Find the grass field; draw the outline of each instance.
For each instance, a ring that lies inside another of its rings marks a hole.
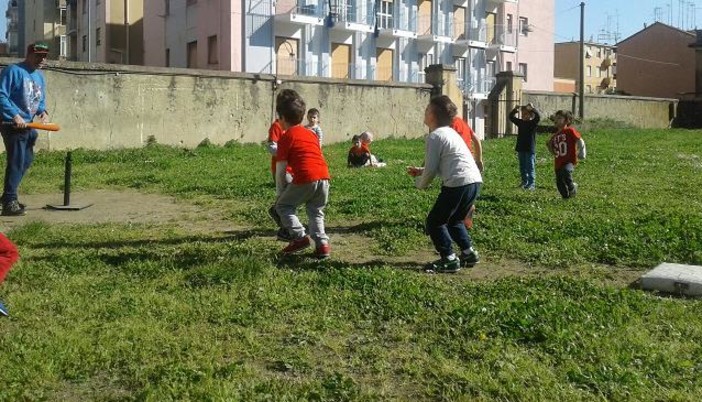
[[[520,191],[513,139],[485,141],[486,173],[472,237],[486,262],[512,261],[550,275],[505,276],[497,280],[474,282],[461,275],[427,275],[416,270],[418,264],[382,263],[400,255],[419,255],[432,247],[422,232],[422,222],[438,191],[436,183],[429,191],[415,190],[404,166],[422,163],[422,141],[391,139],[374,142],[372,151],[388,161],[388,168],[373,170],[345,169],[346,143],[324,147],[333,177],[327,223],[330,227],[345,228],[365,239],[366,251],[382,256],[376,264],[356,264],[344,258],[350,252],[335,244],[331,261],[279,260],[274,254],[283,244],[272,240],[266,210],[274,195],[266,153],[259,145],[236,145],[185,150],[154,145],[143,149],[108,152],[74,151],[74,189],[125,188],[172,195],[206,209],[222,210],[234,225],[257,235],[227,236],[213,232],[192,233],[170,224],[134,224],[58,225],[34,221],[7,233],[19,246],[23,258],[0,289],[0,298],[11,308],[12,318],[0,320],[0,400],[501,400],[653,400],[696,401],[702,393],[702,301],[649,294],[602,280],[609,270],[646,270],[662,261],[702,264],[702,131],[607,130],[584,133],[590,157],[575,169],[580,191],[575,200],[561,200],[553,182],[552,164],[539,137],[536,192]],[[40,153],[21,190],[30,193],[57,192],[56,177],[61,177],[63,153]]]

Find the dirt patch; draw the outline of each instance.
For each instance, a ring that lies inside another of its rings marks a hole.
[[[46,209],[47,204],[63,205],[63,193],[24,195],[21,201],[27,204],[27,215],[19,217],[0,217],[0,229],[4,232],[14,227],[38,220],[52,224],[62,224],[145,223],[180,228],[186,232],[210,234],[247,231],[252,228],[237,225],[227,219],[226,207],[209,205],[204,208],[190,202],[163,195],[142,193],[134,190],[95,190],[72,193],[71,206],[92,205],[78,211],[65,211]],[[509,277],[533,277],[564,274],[596,280],[606,284],[623,287],[638,279],[642,271],[604,266],[579,267],[565,270],[531,266],[522,262],[503,259],[493,259],[488,255],[483,254],[481,263],[471,269],[464,269],[456,275],[436,275],[443,278],[479,281],[491,281]],[[332,241],[334,259],[355,266],[379,265],[420,271],[425,264],[438,258],[427,240],[427,246],[408,254],[396,256],[378,255],[373,252],[372,240],[361,233],[349,231],[345,226],[329,225],[328,232]],[[270,233],[263,231],[253,237],[271,238],[275,231],[271,225]],[[349,223],[349,228],[355,224]]]

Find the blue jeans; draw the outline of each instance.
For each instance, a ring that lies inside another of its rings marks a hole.
[[[530,152],[518,152],[519,161],[522,186],[526,188],[535,188],[535,154]]]
[[[32,129],[26,130],[3,129],[1,133],[6,151],[7,160],[6,165],[4,181],[4,188],[1,200],[4,205],[17,199],[18,188],[26,172],[33,162],[34,156],[34,148],[38,135],[37,131]]]
[[[435,203],[426,220],[426,229],[437,251],[444,258],[453,254],[452,241],[456,242],[462,251],[472,248],[472,240],[463,222],[468,212],[478,196],[481,183],[473,183],[464,186],[456,187],[443,187]]]

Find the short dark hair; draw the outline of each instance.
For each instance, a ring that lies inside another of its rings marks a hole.
[[[314,108],[311,108],[307,111],[307,115],[315,115],[320,116],[320,111],[318,109]]]
[[[300,124],[305,116],[306,106],[305,102],[297,92],[291,89],[284,89],[277,95],[276,102],[276,111],[281,118],[285,120],[288,124],[295,125]]]
[[[440,95],[434,97],[430,99],[430,106],[436,118],[439,127],[445,126],[449,126],[457,115],[458,111],[456,106],[448,96],[444,95]]]
[[[565,118],[566,125],[570,125],[573,123],[574,117],[572,112],[567,110],[557,110],[554,115],[554,119],[557,117],[561,116]]]

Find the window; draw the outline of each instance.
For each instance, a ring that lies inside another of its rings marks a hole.
[[[65,58],[67,55],[67,39],[66,35],[60,35],[60,43],[59,56]]]
[[[528,36],[529,28],[528,18],[524,17],[520,17],[519,20],[519,28],[518,26],[519,31],[519,35],[526,36]]]
[[[595,70],[596,74],[596,77],[601,77],[602,70],[600,68],[596,68]]]
[[[590,66],[586,66],[586,76],[591,77],[592,75],[592,67]]]
[[[506,64],[506,70],[504,71],[513,71],[513,66],[511,61],[507,61]]]
[[[597,48],[597,50],[596,54],[598,58],[601,58],[602,56],[602,50],[601,48]]]
[[[170,50],[171,49],[167,48],[165,50],[165,65],[166,67],[170,67]]]
[[[218,65],[218,40],[216,35],[208,37],[208,64],[213,65]]]
[[[87,48],[87,37],[88,36],[84,35],[82,37],[82,51],[85,52],[86,52]]]
[[[59,24],[62,25],[67,25],[67,12],[66,8],[60,8],[59,15]]]
[[[456,57],[454,63],[455,65],[457,78],[462,81],[465,77],[466,63],[466,58],[460,57]]]
[[[518,72],[524,77],[524,81],[527,82],[528,80],[528,68],[526,63],[519,63],[518,68]]]
[[[393,29],[393,4],[392,0],[381,0],[379,10],[377,15],[379,28],[389,29]]]
[[[187,43],[187,67],[190,68],[197,68],[197,41],[194,41]]]
[[[96,46],[102,45],[101,44],[101,28],[96,28]]]
[[[507,33],[512,33],[513,31],[513,15],[508,13],[506,19]]]

